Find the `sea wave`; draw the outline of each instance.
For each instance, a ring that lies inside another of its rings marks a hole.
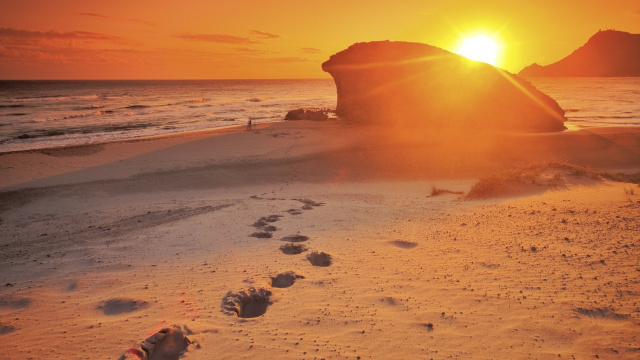
[[[59,95],[53,96],[31,97],[25,97],[10,99],[7,100],[10,102],[46,102],[59,101],[80,100],[99,99],[104,97],[98,94],[92,94],[90,95],[69,96]]]

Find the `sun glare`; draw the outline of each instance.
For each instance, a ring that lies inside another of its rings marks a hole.
[[[479,35],[471,38],[466,39],[458,51],[458,54],[463,56],[469,59],[488,63],[495,66],[498,48],[497,44],[489,38],[483,35]]]

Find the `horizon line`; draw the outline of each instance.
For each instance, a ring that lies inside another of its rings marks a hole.
[[[84,79],[0,79],[0,81],[215,81],[238,80],[254,80],[252,81],[261,80],[325,80],[332,79],[332,77],[319,77],[317,78],[202,78],[200,79],[196,78],[174,79],[150,78],[134,78],[126,79],[128,78],[116,79],[92,79],[88,78]]]

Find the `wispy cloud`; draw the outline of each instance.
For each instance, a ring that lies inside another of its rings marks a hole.
[[[276,34],[273,34],[271,33],[258,30],[251,30],[250,33],[258,36],[263,39],[272,39],[281,38],[281,36]]]
[[[300,48],[301,52],[308,54],[318,54],[323,52],[322,50],[314,48],[308,47]]]
[[[229,44],[244,45],[252,44],[256,44],[261,43],[248,38],[231,35],[223,34],[197,34],[186,33],[179,35],[175,35],[179,38],[190,40],[203,41],[208,42]]]
[[[307,62],[311,60],[299,57],[275,57],[277,58],[272,58],[266,59],[273,61],[281,63],[294,63]]]
[[[2,27],[4,28],[0,28],[0,44],[7,45],[7,44],[16,45],[36,45],[48,42],[65,40],[68,41],[91,41],[114,42],[124,42],[124,39],[116,36],[106,34],[82,31],[77,31],[65,32],[52,30],[44,32],[40,31],[24,30]]]
[[[83,16],[100,18],[113,20],[120,21],[132,22],[141,24],[149,26],[157,26],[157,23],[151,21],[136,19],[117,17],[94,13],[84,12],[80,12],[82,13],[77,13],[77,15]]]

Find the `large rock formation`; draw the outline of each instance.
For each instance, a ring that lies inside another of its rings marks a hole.
[[[534,64],[527,67],[518,73],[519,76],[530,77],[617,77],[640,76],[640,34],[633,34],[612,30],[600,31],[591,37],[586,44],[576,50],[570,55],[555,63],[545,66]]]
[[[323,70],[331,74],[336,84],[338,100],[336,114],[357,122],[423,126],[431,129],[524,131],[528,132],[557,131],[564,129],[564,112],[556,102],[525,81],[510,73],[487,64],[469,60],[463,57],[435,47],[418,43],[381,41],[383,42],[358,43],[332,56],[322,66]]]

